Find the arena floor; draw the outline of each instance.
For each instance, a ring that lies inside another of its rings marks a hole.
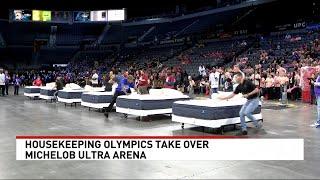
[[[121,114],[111,113],[108,121],[101,113],[81,107],[66,107],[62,104],[50,103],[40,100],[30,100],[22,96],[0,97],[0,178],[12,178],[16,179],[25,178],[35,179],[40,178],[70,178],[74,179],[113,178],[172,178],[176,179],[185,178],[242,178],[246,179],[253,178],[285,178],[298,179],[308,178],[315,179],[320,177],[320,129],[308,127],[316,117],[316,106],[294,102],[291,108],[279,110],[263,109],[264,123],[263,129],[258,133],[249,130],[249,138],[305,138],[305,161],[299,161],[15,161],[15,135],[204,135],[213,134],[212,130],[200,128],[188,125],[182,130],[179,123],[172,123],[168,116],[159,116],[153,117],[151,122],[140,122],[130,115],[128,119],[123,119]],[[238,132],[232,130],[225,133],[229,135],[233,135]],[[265,102],[265,105],[272,107],[272,102]]]

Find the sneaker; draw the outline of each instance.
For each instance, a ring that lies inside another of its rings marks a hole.
[[[256,129],[261,129],[263,125],[261,121],[259,121],[257,125],[256,127],[255,125]]]
[[[316,127],[320,125],[320,124],[316,123],[312,124],[311,123],[310,127]]]
[[[316,128],[320,128],[320,125],[317,125]]]
[[[243,130],[239,131],[236,135],[238,136],[247,135],[247,133],[248,135],[247,130]]]
[[[247,135],[248,134],[247,130],[243,130],[245,131],[242,131],[242,135]]]

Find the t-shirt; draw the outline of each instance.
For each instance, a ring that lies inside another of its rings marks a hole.
[[[118,84],[117,82],[118,85],[116,89],[117,92],[122,92],[124,90],[127,80],[126,78],[121,75],[119,75],[118,77],[117,75]]]
[[[173,89],[174,87],[174,83],[175,85],[176,79],[173,77],[175,76],[168,76],[166,79],[165,88],[169,88]]]
[[[148,86],[148,79],[147,75],[142,75],[141,77],[140,75],[139,82],[139,86]]]
[[[5,85],[5,75],[6,74],[2,73],[0,75],[0,85]]]
[[[315,84],[314,89],[315,94],[318,98],[320,95],[320,86],[316,86]],[[320,81],[320,75],[319,75],[316,80],[316,83],[319,83]]]
[[[91,84],[98,84],[98,79],[99,77],[97,73],[96,73],[94,74],[93,74],[91,82],[93,83]]]
[[[108,82],[105,84],[105,91],[112,91],[112,84]]]
[[[236,94],[242,93],[243,94],[247,94],[251,92],[256,89],[256,86],[249,80],[246,79],[242,82],[244,83],[239,84],[236,88],[234,92]],[[251,95],[246,98],[248,99],[253,99],[257,97],[258,97],[258,93]]]
[[[42,81],[37,79],[33,81],[33,85],[36,86],[41,86],[42,85]]]
[[[210,84],[212,89],[213,88],[218,88],[219,86],[219,77],[220,73],[218,72],[214,72],[216,73],[210,73],[209,78]]]
[[[56,81],[56,89],[58,90],[62,90],[64,86],[64,83],[62,79],[59,80],[58,78]]]

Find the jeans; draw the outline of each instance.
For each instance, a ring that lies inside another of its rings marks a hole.
[[[19,93],[19,86],[15,85],[14,88],[14,95],[18,95]]]
[[[0,85],[1,92],[2,96],[5,96],[5,85]]]
[[[139,87],[138,88],[138,93],[143,94],[148,94],[148,87],[146,86],[141,86]]]
[[[217,92],[218,88],[211,88],[212,93],[218,93],[218,90]]]
[[[5,94],[8,95],[9,93],[8,92],[9,88],[9,84],[5,84]]]
[[[114,94],[111,102],[107,108],[104,108],[105,115],[106,114],[108,114],[112,110],[114,105],[116,102],[118,96],[125,95],[125,93],[121,91],[122,92],[117,92],[116,90],[115,94]]]
[[[54,97],[54,101],[57,102],[58,102],[58,94],[59,90],[56,90],[53,95]]]
[[[242,107],[239,113],[241,124],[242,131],[246,131],[247,129],[246,121],[245,120],[245,116],[246,116],[253,122],[256,127],[258,127],[258,122],[257,120],[252,114],[257,108],[259,105],[259,100],[258,98],[254,98],[247,101]]]
[[[318,113],[317,118],[317,123],[320,124],[320,96],[317,96],[317,115]]]

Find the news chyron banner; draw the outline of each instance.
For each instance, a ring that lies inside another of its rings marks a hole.
[[[304,139],[259,139],[239,138],[224,136],[16,136],[16,159],[19,160],[304,160]]]

